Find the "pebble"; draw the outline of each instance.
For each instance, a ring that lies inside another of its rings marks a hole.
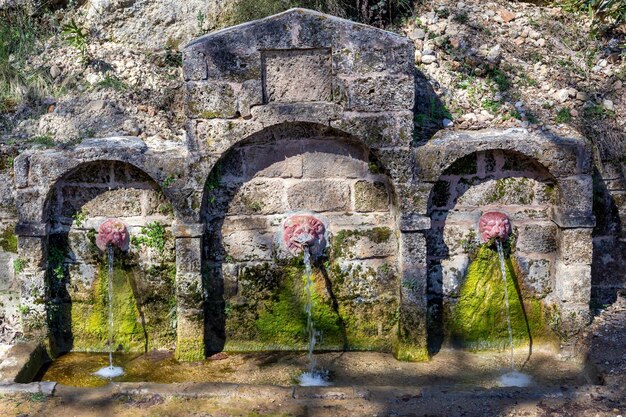
[[[486,57],[488,61],[493,63],[497,63],[500,61],[501,57],[501,48],[499,44],[491,48],[488,53]]]
[[[603,100],[603,104],[604,108],[610,111],[613,111],[614,109],[614,104],[612,100],[611,100],[605,99],[607,100]]]
[[[576,96],[575,96],[577,100],[584,101],[590,100],[589,99],[589,95],[585,92],[577,92]]]
[[[413,40],[422,40],[426,37],[426,33],[424,29],[419,28],[415,28],[409,35],[409,38]]]
[[[431,64],[435,62],[436,61],[436,57],[432,55],[423,55],[421,58],[422,63],[427,64]]]
[[[452,120],[445,118],[442,120],[442,124],[444,128],[452,128],[454,126],[454,122]]]
[[[50,67],[50,76],[54,79],[55,79],[61,74],[61,70],[58,66],[54,65]]]
[[[569,90],[567,89],[562,89],[557,92],[557,99],[562,103],[566,101],[569,97]]]
[[[515,15],[514,13],[510,11],[505,9],[501,9],[499,12],[499,14],[501,18],[504,23],[508,23],[514,20],[516,16]]]

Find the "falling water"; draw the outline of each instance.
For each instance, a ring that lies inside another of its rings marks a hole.
[[[327,379],[327,372],[316,369],[316,361],[313,353],[317,339],[318,333],[315,328],[312,316],[312,309],[313,305],[312,294],[313,282],[312,277],[311,258],[308,246],[304,246],[303,251],[303,257],[305,268],[305,275],[307,279],[306,290],[307,298],[305,308],[307,315],[307,330],[309,342],[308,349],[309,371],[304,373],[300,377],[300,386],[326,386],[331,385]]]
[[[501,273],[504,287],[507,325],[509,337],[510,353],[510,361],[511,371],[501,376],[499,382],[503,386],[508,386],[525,387],[531,383],[531,378],[527,375],[517,371],[516,372],[514,360],[514,353],[513,338],[510,313],[508,289],[504,254],[502,244],[500,240],[496,240],[496,244],[499,257]]]
[[[108,335],[109,357],[109,366],[100,369],[94,374],[102,377],[111,378],[125,374],[122,368],[113,366],[113,320],[113,268],[114,262],[113,247],[110,243],[107,247],[107,267],[108,289]]]

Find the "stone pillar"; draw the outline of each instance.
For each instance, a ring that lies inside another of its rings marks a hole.
[[[404,214],[400,220],[400,263],[402,276],[400,294],[400,314],[398,334],[398,339],[394,351],[396,358],[400,360],[415,361],[428,360],[427,333],[427,262],[426,258],[427,250],[426,239],[423,231],[430,229],[430,221],[428,217],[417,214]]]
[[[201,269],[203,224],[184,224],[176,223],[171,227],[175,237],[176,257],[176,283],[177,315],[177,330],[176,359],[184,361],[195,361],[204,359],[205,355],[204,330],[204,295]]]
[[[47,239],[49,227],[47,223],[37,222],[21,222],[16,225],[15,232],[18,237],[18,259],[14,265],[17,274],[20,287],[20,311],[24,335],[28,338],[35,339],[43,339],[47,333],[46,307],[47,295],[45,281],[46,277]]]
[[[590,318],[589,303],[591,295],[591,267],[593,250],[592,233],[592,228],[584,227],[577,227],[560,229],[557,238],[557,259],[555,269],[555,290],[560,316],[559,332],[566,337],[574,335],[589,323]]]

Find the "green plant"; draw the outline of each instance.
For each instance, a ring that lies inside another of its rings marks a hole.
[[[170,187],[175,181],[176,179],[176,177],[172,175],[169,175],[163,180],[162,185],[165,189],[166,188]]]
[[[18,258],[13,261],[13,265],[14,271],[17,274],[21,273],[24,270],[28,263],[28,261],[22,258]]]
[[[50,246],[48,257],[48,266],[52,276],[58,281],[62,281],[65,276],[64,264],[65,258],[65,251],[56,246]]]
[[[218,163],[216,165],[209,175],[209,176],[205,185],[205,193],[208,195],[207,200],[209,204],[213,204],[215,201],[215,195],[209,195],[219,187],[221,179],[221,167]]]
[[[81,227],[83,224],[87,219],[87,213],[83,208],[72,215],[72,218],[75,223],[77,227]]]
[[[54,147],[56,144],[52,136],[48,134],[44,135],[38,135],[31,138],[30,141],[31,143],[41,145],[47,147]]]
[[[575,13],[586,12],[591,18],[593,27],[596,29],[601,25],[606,23],[616,26],[626,22],[626,0],[563,0],[555,3],[555,6],[560,6],[566,11]]]
[[[30,68],[27,64],[28,58],[41,48],[42,40],[50,34],[50,30],[47,24],[35,14],[31,13],[23,7],[8,7],[0,9],[0,61],[0,114],[14,111],[18,104],[23,101],[35,102],[41,97],[46,95],[50,92],[51,80],[47,68],[43,67]]]
[[[71,46],[75,48],[80,52],[81,60],[85,66],[89,64],[90,60],[88,49],[89,35],[82,28],[78,26],[74,19],[71,19],[70,22],[61,27],[61,32],[64,37],[66,42]]]
[[[584,108],[583,114],[585,118],[600,120],[611,118],[615,118],[615,112],[607,109],[600,104],[594,104]]]
[[[494,68],[487,73],[488,78],[495,83],[500,91],[507,91],[510,87],[511,83],[507,74],[503,70],[496,68]]]
[[[572,116],[569,108],[561,108],[557,113],[556,117],[555,119],[556,123],[566,123],[571,121],[572,120]]]
[[[501,103],[498,101],[493,100],[489,99],[483,100],[482,107],[482,108],[492,113],[498,113],[501,108]]]
[[[148,247],[156,249],[160,255],[164,253],[167,240],[165,227],[160,222],[157,221],[146,224],[148,225],[141,227],[139,236],[133,236],[132,240],[134,244],[144,245]]]
[[[454,21],[461,24],[467,23],[469,19],[468,13],[465,11],[461,11],[453,16],[453,21]]]
[[[24,305],[19,305],[18,308],[19,312],[23,315],[27,315],[30,310],[30,308],[28,306]]]
[[[202,34],[203,32],[204,34],[203,26],[206,19],[206,17],[204,13],[203,12],[199,10],[196,15],[197,25],[198,29],[198,33]]]
[[[107,71],[104,78],[95,85],[98,88],[112,89],[118,91],[124,91],[128,89],[128,86],[121,80],[114,75],[112,75]]]

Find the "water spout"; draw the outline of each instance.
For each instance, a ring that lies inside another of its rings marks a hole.
[[[109,366],[101,368],[93,374],[105,378],[113,378],[124,374],[124,370],[120,367],[113,366],[113,327],[114,323],[113,310],[113,277],[114,255],[114,246],[123,251],[128,249],[129,239],[128,231],[125,225],[121,221],[110,219],[101,224],[96,241],[97,245],[100,249],[106,249],[107,257],[108,300],[108,336],[109,358]]]
[[[496,246],[499,258],[500,268],[504,289],[507,326],[509,339],[510,355],[510,366],[511,370],[500,377],[498,383],[502,386],[507,386],[524,387],[529,385],[532,381],[529,376],[516,370],[514,359],[514,346],[510,312],[509,297],[507,279],[505,259],[503,247],[503,243],[507,240],[511,232],[511,224],[507,215],[499,212],[487,212],[480,217],[479,224],[479,232],[483,242],[495,241]]]
[[[305,311],[307,315],[308,352],[309,370],[300,376],[300,386],[329,386],[328,371],[317,369],[317,364],[314,355],[314,349],[320,334],[315,328],[315,324],[312,316],[313,302],[313,284],[311,259],[313,255],[318,256],[322,254],[325,247],[325,227],[322,221],[311,215],[293,215],[287,219],[283,225],[283,241],[289,250],[294,254],[302,252],[306,279],[306,298]]]

